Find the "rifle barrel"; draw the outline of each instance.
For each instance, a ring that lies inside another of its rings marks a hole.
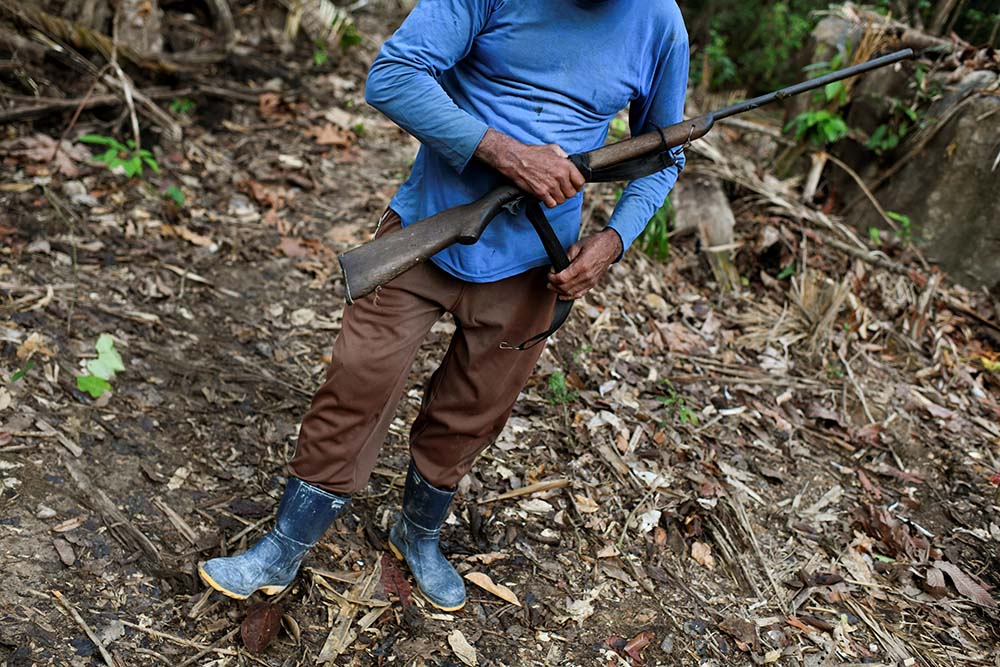
[[[720,120],[752,110],[767,104],[823,87],[829,84],[914,57],[913,49],[904,49],[887,55],[807,81],[755,98],[741,102],[713,113],[715,120]]]

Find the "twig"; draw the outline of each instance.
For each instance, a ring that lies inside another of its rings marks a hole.
[[[484,504],[502,501],[533,494],[566,487],[570,485],[570,481],[566,479],[559,479],[540,482],[516,489],[497,496],[479,500],[477,504]]]
[[[57,157],[62,143],[75,125],[84,107],[95,91],[101,77],[105,73],[107,66],[101,69],[77,107],[67,126],[64,130],[55,144],[52,155],[49,159],[47,166],[51,164]]]
[[[858,173],[845,163],[836,157],[826,152],[819,153],[824,156],[837,166],[847,173],[856,183],[888,226],[895,231],[898,228],[895,222],[891,219]]]
[[[181,663],[176,667],[188,667],[194,664],[208,654],[218,649],[219,645],[229,642],[240,632],[240,626],[238,626],[209,646],[201,650],[195,655]]]
[[[113,657],[108,651],[104,644],[71,604],[65,598],[59,591],[53,590],[52,594],[72,617],[98,649],[106,664],[110,667],[118,667],[118,665]]]
[[[837,353],[842,364],[846,370],[849,378],[862,405],[864,411],[870,423],[875,423],[875,420],[870,411],[863,391],[855,377],[852,369],[849,363],[840,349]]]

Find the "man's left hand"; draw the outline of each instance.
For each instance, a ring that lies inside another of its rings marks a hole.
[[[548,287],[559,294],[561,300],[579,299],[596,286],[611,265],[621,256],[623,249],[621,238],[614,229],[608,228],[598,233],[589,236],[572,245],[566,252],[571,263],[569,267],[562,272],[550,274]]]

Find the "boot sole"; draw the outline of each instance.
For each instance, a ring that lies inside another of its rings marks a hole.
[[[228,597],[238,600],[245,600],[250,596],[241,595],[228,590],[219,584],[199,565],[198,569],[199,575],[204,583],[216,591]],[[269,596],[277,595],[285,590],[288,586],[267,586],[256,589]]]
[[[417,589],[423,598],[433,607],[441,611],[450,612],[461,610],[467,603],[463,601],[460,605],[452,607],[446,607],[438,604],[431,600],[429,596],[421,589],[418,582]],[[405,557],[392,542],[391,539],[387,539],[386,541],[393,555],[400,561],[405,563]]]

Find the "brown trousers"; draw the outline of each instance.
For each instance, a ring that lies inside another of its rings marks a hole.
[[[429,262],[422,263],[344,310],[342,330],[335,343],[325,383],[316,394],[301,426],[296,454],[289,465],[291,474],[333,493],[349,494],[365,488],[399,401],[418,348],[433,325],[448,311],[455,318],[456,330],[444,359],[425,385],[421,408],[410,431],[410,452],[421,475],[437,488],[453,488],[470,469],[479,453],[499,435],[544,346],[525,351],[503,350],[501,343],[519,344],[549,326],[556,297],[547,288],[547,269],[541,267],[495,283],[469,283],[453,277]],[[390,209],[383,217],[377,236],[400,230],[400,217]]]

